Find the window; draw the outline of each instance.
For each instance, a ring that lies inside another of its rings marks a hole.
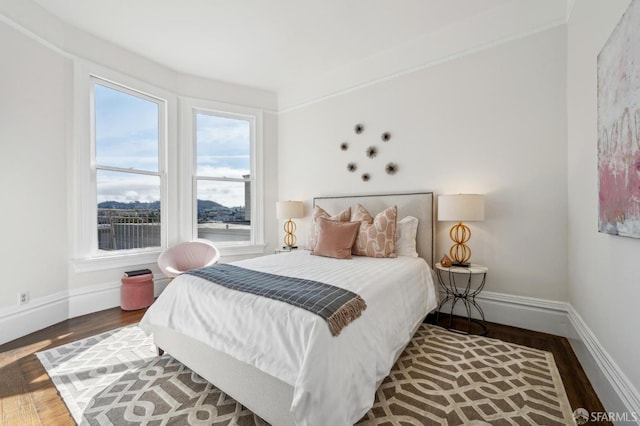
[[[93,107],[92,119],[97,211],[97,251],[138,250],[162,246],[162,196],[164,183],[161,156],[164,136],[164,101],[94,77],[92,81]]]
[[[197,237],[228,245],[246,245],[256,242],[255,229],[252,225],[255,185],[255,170],[253,158],[255,133],[255,117],[193,109],[193,116],[195,131],[195,166],[194,185]]]

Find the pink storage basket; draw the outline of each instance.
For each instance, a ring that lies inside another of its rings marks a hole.
[[[126,311],[142,309],[148,307],[153,303],[154,297],[154,290],[153,273],[129,277],[122,277],[121,294],[121,309]]]

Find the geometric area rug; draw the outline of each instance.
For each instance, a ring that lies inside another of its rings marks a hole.
[[[386,420],[391,424],[401,424],[393,419],[412,419],[406,424],[429,425],[447,424],[452,425],[575,425],[573,414],[552,353],[481,336],[460,334],[448,331],[442,328],[423,324],[377,391],[374,405],[361,422],[363,424],[379,424]]]
[[[494,425],[507,424],[530,425],[562,425],[575,424],[563,385],[551,353],[484,337],[453,333],[432,325],[423,324],[377,391],[372,409],[359,421],[358,425],[402,424],[413,425]],[[157,356],[151,339],[138,327],[133,325],[41,352],[37,354],[77,424],[86,425],[266,425],[264,421],[167,354]]]

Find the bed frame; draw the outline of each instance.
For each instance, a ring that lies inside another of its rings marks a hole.
[[[273,425],[291,425],[296,424],[290,411],[293,395],[293,387],[282,381],[252,366],[214,349],[201,342],[164,327],[153,327],[154,344],[168,353],[266,421]],[[323,197],[314,198],[314,206],[319,206],[333,214],[345,208],[359,203],[373,214],[391,206],[397,205],[399,219],[409,215],[417,217],[419,221],[417,237],[417,253],[433,267],[434,247],[434,194],[430,192],[419,193],[355,196]]]

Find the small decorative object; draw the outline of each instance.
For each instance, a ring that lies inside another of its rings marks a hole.
[[[371,146],[366,150],[366,154],[368,158],[375,158],[378,152],[377,148],[375,146]]]
[[[357,134],[361,134],[364,130],[364,126],[361,124],[356,124],[354,127],[354,132]]]
[[[391,138],[391,134],[388,132],[383,132],[381,136],[382,141],[386,142],[390,140]]]
[[[370,176],[369,173],[363,173],[361,177],[364,182],[366,182],[370,180]]]
[[[452,261],[447,254],[444,254],[440,261],[440,264],[444,267],[451,267],[452,265]]]
[[[344,142],[340,144],[340,149],[343,151],[347,151],[349,146],[347,142]]]
[[[347,168],[348,171],[351,172],[355,172],[357,168],[357,167],[356,163],[352,162],[350,163],[348,163]]]
[[[385,166],[385,172],[390,175],[394,175],[397,172],[398,168],[397,164],[390,162]]]

